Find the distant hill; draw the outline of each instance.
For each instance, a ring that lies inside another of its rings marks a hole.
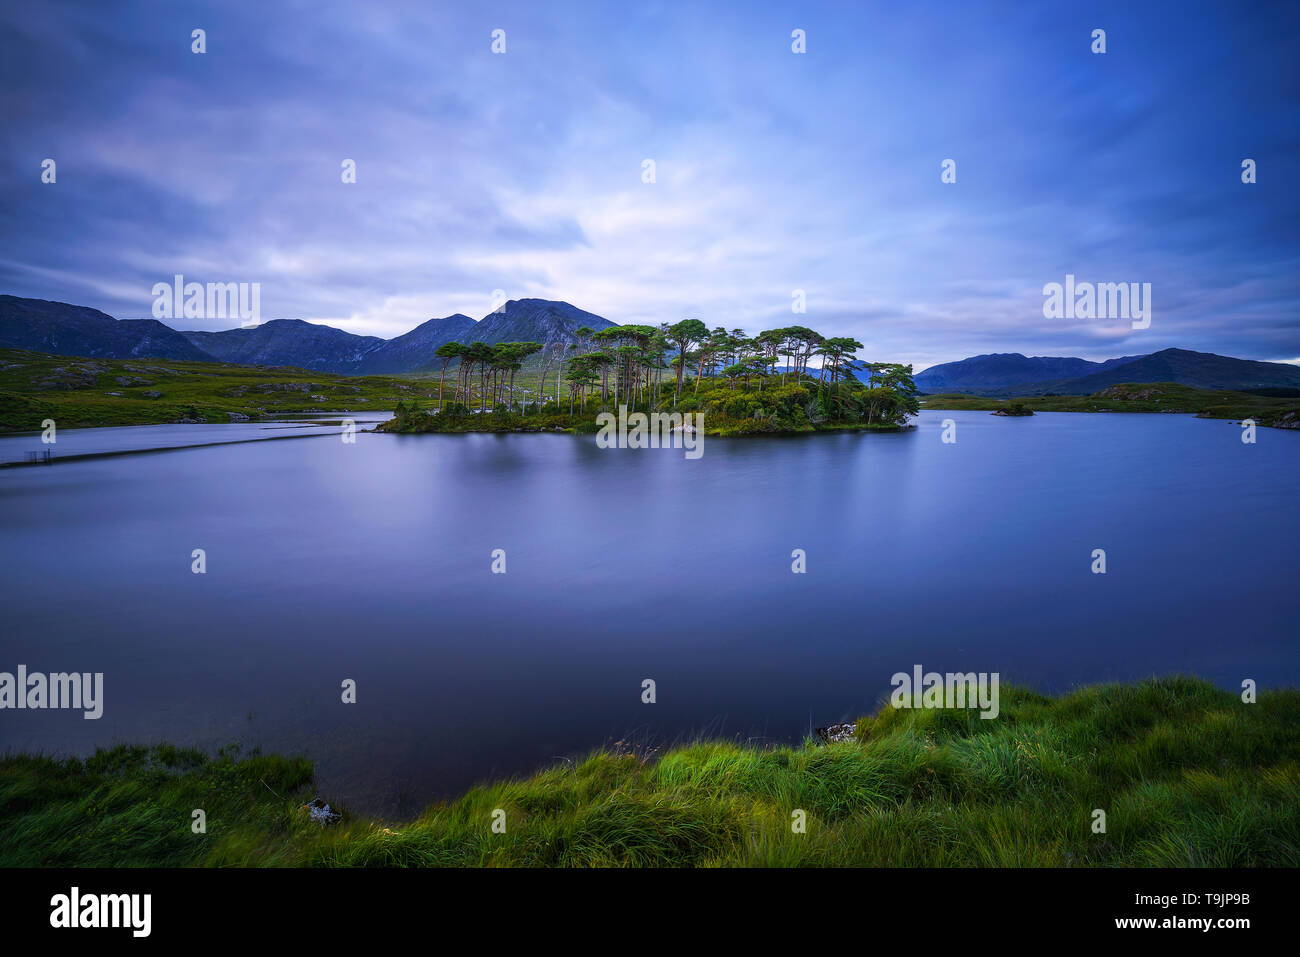
[[[360,362],[362,358],[385,344],[385,340],[377,337],[355,335],[329,326],[291,319],[270,320],[250,328],[240,328],[216,332],[188,331],[183,334],[197,347],[219,361],[248,365],[271,366],[290,366],[324,372],[339,372]]]
[[[1094,373],[1141,358],[1137,356],[1123,357],[1102,362],[1095,362],[1078,358],[1058,357],[1029,357],[1015,353],[981,355],[928,368],[915,376],[916,385],[924,391],[933,393],[946,392],[976,393],[1022,384],[1065,379]]]
[[[212,358],[180,333],[154,319],[120,321],[96,309],[59,302],[0,295],[0,346],[63,355],[106,358],[138,358],[147,357],[210,362]]]
[[[435,350],[445,343],[533,341],[545,344],[577,344],[577,328],[605,329],[617,324],[565,302],[537,299],[512,300],[477,322],[462,314],[428,320],[405,334],[389,340],[357,335],[322,324],[290,319],[272,320],[248,329],[179,332],[154,319],[118,320],[90,307],[0,295],[0,346],[59,355],[111,358],[152,358],[224,362],[257,366],[284,366],[349,375],[396,375],[430,372],[442,367]],[[917,387],[928,393],[961,393],[990,396],[1089,395],[1115,384],[1165,382],[1212,390],[1300,389],[1300,367],[1168,348],[1151,355],[1122,357],[1102,362],[1066,357],[1029,357],[1019,354],[982,355],[929,368],[916,376]]]
[[[254,327],[212,331],[177,331],[156,320],[118,320],[90,307],[0,295],[0,346],[61,355],[114,358],[149,357],[199,361],[215,361],[258,366],[285,366],[350,375],[395,375],[429,372],[442,367],[435,350],[448,341],[497,343],[509,341],[577,344],[575,330],[586,325],[596,331],[616,324],[565,302],[536,299],[513,300],[478,322],[462,314],[427,320],[409,332],[389,340],[371,336],[360,336],[326,325],[293,319],[270,320]]]
[[[1130,383],[1172,382],[1200,389],[1217,390],[1235,390],[1300,387],[1300,368],[1289,364],[1247,360],[1213,354],[1171,348],[1126,362],[1121,366],[1062,381],[1039,383],[1030,394],[1057,392],[1064,395],[1088,395],[1115,384]]]
[[[580,309],[566,302],[535,299],[510,300],[500,310],[485,317],[461,341],[479,341],[489,344],[513,341],[533,341],[545,344],[557,342],[575,344],[579,341],[573,330],[586,326],[596,331],[616,324],[599,316]]]
[[[451,341],[468,341],[476,324],[474,320],[462,313],[428,320],[409,332],[387,341],[364,356],[354,368],[342,371],[357,374],[395,374],[431,371],[441,366],[441,360],[434,354],[440,346]]]
[[[295,320],[272,320],[250,329],[185,333],[193,343],[221,361],[257,365],[289,366],[346,374],[401,374],[433,371],[441,367],[436,348],[452,340],[466,345],[476,341],[492,344],[511,341],[535,341],[541,343],[578,343],[574,330],[587,325],[594,330],[616,325],[608,320],[563,302],[536,299],[510,300],[498,311],[477,322],[462,314],[429,320],[407,333],[390,340],[355,335],[328,326]]]
[[[1128,383],[1169,382],[1200,389],[1241,391],[1249,389],[1300,388],[1300,368],[1289,364],[1255,361],[1172,348],[1148,355],[1124,357],[1097,364],[1080,359],[1052,358],[1028,358],[1017,354],[982,356],[930,368],[916,376],[917,387],[928,393],[953,392],[987,396],[1089,395],[1113,385]],[[1054,370],[1048,374],[1033,376],[1034,370]]]
[[[290,366],[317,371],[357,375],[414,373],[433,370],[442,364],[434,353],[439,346],[467,335],[477,324],[467,316],[457,314],[449,317],[428,320],[409,332],[390,340],[369,336],[360,336],[325,325],[295,320],[272,320],[248,329],[235,329],[218,332],[191,331],[184,334],[195,344],[220,361],[261,366]]]

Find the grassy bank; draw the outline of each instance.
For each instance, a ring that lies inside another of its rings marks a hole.
[[[951,393],[922,396],[922,407],[929,410],[978,411],[997,411],[1017,403],[1032,411],[1061,412],[1162,412],[1195,414],[1202,417],[1235,420],[1254,419],[1258,425],[1283,428],[1300,428],[1300,398],[1272,396],[1223,390],[1203,390],[1171,383],[1118,384],[1089,396],[1035,396],[999,398]]]
[[[857,742],[763,749],[727,743],[699,743],[671,750],[652,761],[634,754],[601,753],[523,779],[484,785],[453,802],[432,806],[416,820],[396,823],[347,816],[329,827],[313,823],[305,804],[313,798],[309,765],[298,759],[227,754],[213,758],[174,749],[115,749],[82,762],[13,755],[0,761],[0,865],[339,865],[360,866],[600,865],[1215,866],[1300,866],[1300,691],[1265,692],[1254,705],[1199,680],[1180,678],[1089,688],[1056,699],[1003,687],[1000,717],[983,721],[976,712],[885,710],[857,723]],[[207,834],[191,833],[194,808],[207,812]],[[1107,833],[1092,833],[1093,809],[1107,812]],[[806,811],[807,833],[792,833],[792,811]],[[495,809],[505,811],[506,833],[492,833]]]
[[[43,419],[53,419],[59,428],[135,425],[187,421],[230,422],[233,414],[254,419],[301,412],[391,410],[398,402],[434,396],[427,382],[391,377],[351,377],[291,368],[275,368],[152,359],[87,359],[0,348],[0,432],[40,430]]]

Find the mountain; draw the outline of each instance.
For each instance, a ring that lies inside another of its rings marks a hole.
[[[316,371],[355,375],[429,372],[442,367],[435,350],[448,341],[497,343],[511,341],[577,344],[576,329],[586,326],[598,331],[616,324],[565,302],[534,299],[512,300],[477,323],[463,313],[426,321],[409,332],[389,340],[371,336],[360,336],[321,324],[291,319],[271,320],[254,327],[212,331],[177,331],[155,320],[118,320],[89,307],[0,295],[0,346],[76,356],[122,358],[146,356],[197,361],[217,361],[256,366],[290,366]]]
[[[211,357],[183,335],[154,319],[120,321],[92,308],[59,302],[0,295],[0,345],[52,354],[110,358],[146,357],[211,362]]]
[[[573,331],[586,325],[594,330],[616,325],[608,320],[563,302],[535,299],[513,300],[478,322],[462,314],[429,320],[407,333],[390,340],[355,335],[327,326],[295,320],[272,320],[250,329],[235,329],[218,332],[185,332],[193,344],[221,361],[251,365],[294,366],[319,371],[347,374],[400,374],[432,371],[442,366],[435,349],[449,341],[467,344],[477,341],[493,344],[509,341],[563,342],[567,344],[579,342]]]
[[[1255,361],[1172,348],[1147,355],[1123,357],[1100,363],[1071,358],[1027,357],[1017,354],[985,355],[933,367],[915,376],[918,387],[925,392],[958,392],[995,396],[1025,396],[1052,393],[1064,395],[1090,395],[1112,385],[1128,383],[1170,382],[1201,389],[1238,390],[1269,388],[1300,388],[1300,368],[1289,364]]]
[[[1248,360],[1173,348],[1134,359],[1120,366],[1061,381],[1034,384],[1031,391],[1022,391],[1017,394],[1041,394],[1045,392],[1055,392],[1065,395],[1089,395],[1115,384],[1132,383],[1171,382],[1196,388],[1235,391],[1269,388],[1300,388],[1300,367],[1288,364]]]
[[[234,329],[217,332],[193,331],[184,333],[193,343],[221,361],[243,364],[270,366],[291,366],[318,371],[345,374],[398,374],[428,371],[441,366],[434,352],[443,343],[468,337],[476,324],[470,317],[457,314],[445,318],[429,320],[407,333],[390,340],[369,336],[360,336],[328,326],[296,320],[272,320],[248,329]]]
[[[579,340],[573,331],[586,325],[595,331],[617,324],[599,316],[582,310],[566,302],[535,299],[510,300],[503,307],[483,318],[462,342],[480,341],[489,344],[511,341],[533,341],[545,344],[562,341],[568,344],[576,344]]]
[[[1099,362],[1067,357],[1029,357],[1015,353],[981,355],[928,368],[915,376],[916,385],[923,391],[934,393],[945,392],[980,392],[1022,384],[1064,379],[1087,375],[1129,362],[1140,357],[1125,357]]]
[[[461,313],[443,318],[430,319],[409,332],[387,341],[362,357],[355,367],[346,371],[358,374],[397,374],[411,372],[431,371],[441,367],[441,361],[435,354],[438,347],[450,341],[467,342],[472,341],[473,331],[477,325],[473,319]]]
[[[359,363],[363,357],[385,344],[385,340],[370,336],[359,336],[328,326],[293,319],[269,320],[254,327],[233,329],[218,332],[188,331],[183,333],[191,343],[219,361],[248,365],[273,366],[290,366],[324,372],[340,372]]]
[[[444,343],[528,341],[577,344],[576,329],[586,326],[598,331],[616,324],[565,302],[536,299],[513,300],[477,322],[462,314],[432,319],[391,340],[356,335],[329,326],[297,320],[272,320],[248,329],[179,332],[154,319],[118,320],[90,307],[0,294],[0,346],[64,355],[110,358],[147,357],[194,361],[220,361],[247,365],[286,366],[352,375],[420,373],[441,368],[435,350]],[[1164,382],[1215,390],[1300,389],[1300,367],[1172,348],[1148,355],[1122,357],[1101,362],[1068,357],[1029,357],[1019,354],[986,354],[928,368],[914,378],[923,392],[958,392],[996,396],[1057,394],[1089,395],[1116,384]]]

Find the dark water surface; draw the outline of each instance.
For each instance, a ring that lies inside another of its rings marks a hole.
[[[287,414],[281,419],[271,421],[65,429],[57,430],[55,443],[44,445],[40,431],[0,434],[0,466],[27,461],[32,451],[41,456],[48,450],[54,458],[61,459],[133,451],[213,445],[311,435],[340,434],[343,419],[352,419],[357,429],[367,429],[392,417],[392,412],[328,412],[304,414]]]
[[[405,815],[490,775],[524,773],[615,739],[669,741],[698,732],[797,741],[810,728],[874,710],[897,670],[985,671],[1050,692],[1096,681],[1191,671],[1234,689],[1248,676],[1264,687],[1300,683],[1299,434],[1260,428],[1256,445],[1243,445],[1237,424],[1170,415],[1040,414],[1027,420],[935,411],[906,434],[705,441],[703,458],[689,462],[680,450],[599,450],[592,435],[360,436],[347,446],[335,435],[80,461],[0,471],[0,670],[104,672],[105,716],[92,722],[75,712],[0,710],[0,748],[82,753],[94,745],[162,740],[211,747],[233,741],[312,757],[323,797],[363,811]],[[1091,574],[1092,549],[1106,548],[1108,574]],[[206,549],[207,575],[190,573],[192,549]],[[340,703],[342,679],[357,680],[358,703]],[[657,681],[658,704],[641,704],[641,680]],[[939,441],[943,418],[959,423],[956,445]],[[792,549],[807,550],[807,574],[790,573]],[[491,551],[506,549],[507,574],[491,574]]]

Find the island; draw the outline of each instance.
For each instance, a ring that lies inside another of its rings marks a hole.
[[[1028,408],[1021,402],[1011,402],[1002,407],[995,410],[990,414],[994,415],[1019,417],[1022,416],[1031,416],[1035,414],[1033,410]]]
[[[402,433],[531,431],[598,432],[602,414],[665,414],[696,417],[696,428],[711,436],[807,433],[833,431],[900,431],[920,409],[911,365],[857,359],[862,343],[848,337],[827,337],[802,325],[766,330],[750,337],[742,329],[708,328],[701,320],[687,319],[670,326],[627,325],[576,329],[577,342],[559,354],[536,342],[446,343],[436,351],[442,360],[436,400],[429,404],[399,402],[394,417],[376,430]],[[532,365],[528,388],[517,380],[527,361],[540,352],[548,358]]]

